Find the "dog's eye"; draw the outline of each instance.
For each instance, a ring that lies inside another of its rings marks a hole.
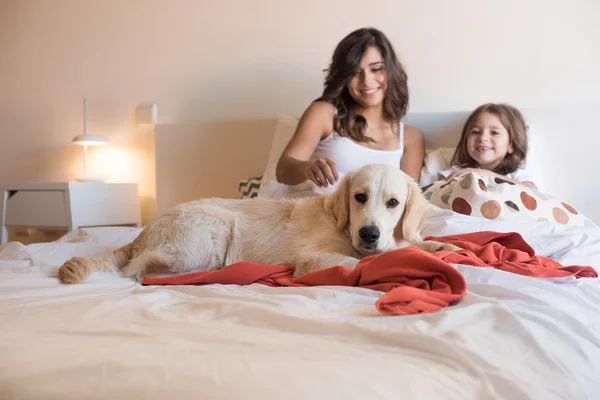
[[[392,198],[386,202],[386,206],[389,208],[394,208],[398,206],[399,204],[399,203],[396,199]]]
[[[368,198],[366,194],[364,193],[359,193],[354,196],[357,202],[363,204],[364,204],[367,202]]]

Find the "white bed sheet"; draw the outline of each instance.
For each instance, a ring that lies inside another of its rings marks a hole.
[[[334,287],[294,288],[271,288],[259,285],[239,286],[231,285],[144,287],[127,279],[96,273],[86,285],[61,286],[55,276],[55,267],[71,256],[100,256],[133,239],[140,231],[134,228],[79,229],[56,243],[27,245],[10,243],[0,247],[0,399],[164,399],[168,397],[210,399],[411,399],[592,399],[600,397],[600,289],[598,279],[574,279],[540,280],[489,269],[457,266],[468,282],[468,293],[459,303],[434,314],[405,316],[381,316],[373,305],[381,293],[366,289]],[[572,264],[580,263],[600,268],[600,228],[575,229],[526,224],[492,223],[435,209],[426,226],[425,234],[444,235],[480,230],[520,231],[539,253]]]

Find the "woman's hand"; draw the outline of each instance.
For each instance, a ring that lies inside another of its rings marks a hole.
[[[339,173],[338,168],[335,162],[328,158],[320,158],[308,164],[307,165],[304,170],[304,174],[305,178],[315,183],[317,186],[326,188],[330,185],[334,185],[339,179]]]
[[[276,167],[276,178],[278,182],[292,186],[311,180],[321,187],[327,184],[330,177],[333,184],[337,179],[337,168],[334,163],[329,163],[325,160],[310,161],[310,159],[319,141],[330,134],[334,130],[333,121],[335,114],[335,107],[329,103],[317,101],[311,104],[301,117],[295,132],[281,155]]]

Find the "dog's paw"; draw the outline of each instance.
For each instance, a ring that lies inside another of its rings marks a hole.
[[[458,251],[463,249],[459,247],[452,244],[446,243],[440,243],[436,250],[436,252],[439,251],[449,251],[453,252]]]
[[[61,282],[67,284],[74,284],[81,283],[91,274],[91,270],[86,259],[75,257],[67,261],[59,268],[58,273],[58,277]]]
[[[450,251],[452,252],[462,250],[461,248],[452,244],[439,242],[435,241],[425,241],[420,243],[416,244],[416,246],[423,250],[433,254],[439,251]]]

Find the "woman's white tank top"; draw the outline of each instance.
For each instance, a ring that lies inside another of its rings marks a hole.
[[[387,164],[394,167],[399,168],[404,149],[404,126],[403,122],[399,122],[399,141],[397,150],[382,150],[374,149],[358,144],[347,137],[341,136],[335,131],[327,137],[319,141],[310,159],[329,158],[335,162],[338,168],[339,174],[339,179],[336,185],[325,188],[318,187],[310,181],[294,186],[288,186],[286,190],[286,196],[291,197],[310,197],[321,194],[329,193],[333,192],[345,174],[352,170],[371,164]]]
[[[335,162],[341,175],[353,170],[369,164],[384,163],[399,168],[404,148],[404,125],[401,121],[399,124],[399,142],[397,150],[379,150],[360,145],[348,138],[340,135],[335,131],[325,138],[319,141],[310,159],[329,158]]]

